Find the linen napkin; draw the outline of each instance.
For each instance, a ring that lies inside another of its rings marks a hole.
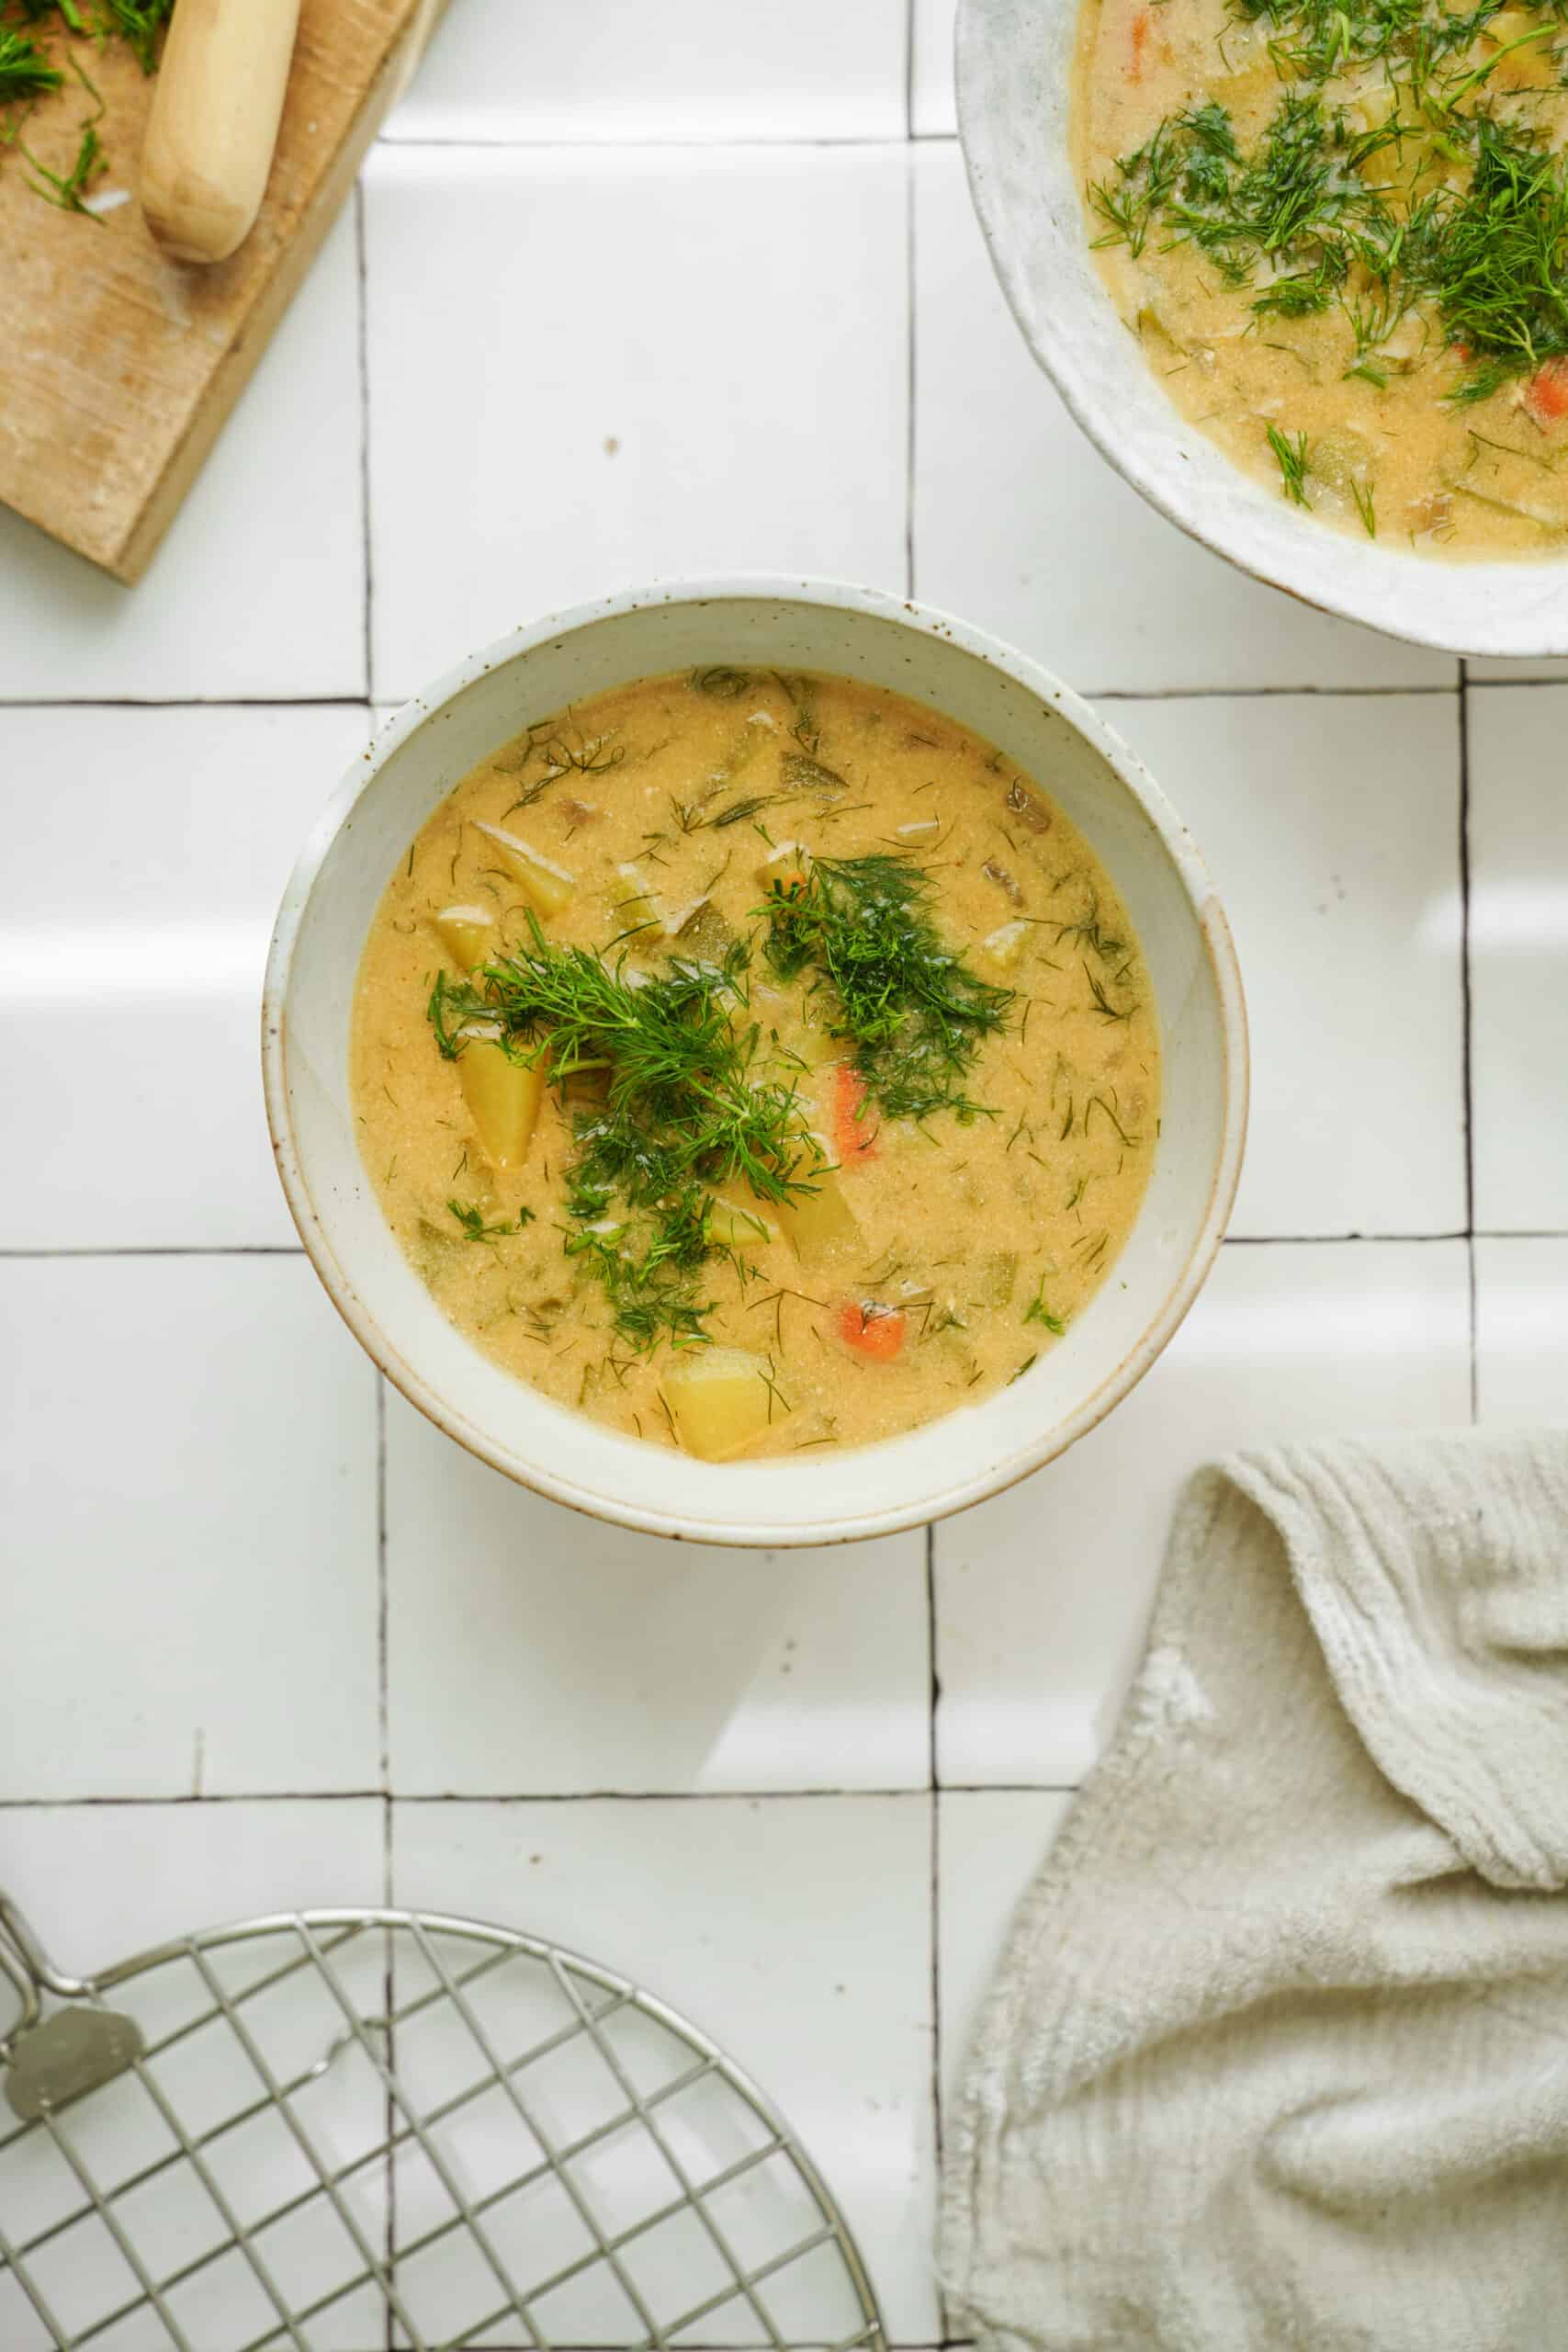
[[[1021,1908],[978,2033],[943,2186],[942,2267],[960,2328],[1014,2352],[1568,2352],[1568,1434],[1302,1445],[1243,1457],[1197,1476],[1178,1509],[1145,1657],[1113,1739]]]

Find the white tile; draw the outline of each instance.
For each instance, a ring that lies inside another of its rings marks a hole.
[[[923,1534],[785,1555],[688,1545],[637,1535],[547,1502],[476,1462],[397,1396],[388,1397],[388,1537],[389,1713],[393,1789],[399,1792],[491,1794],[925,1787],[929,1780],[929,1664]]]
[[[1252,1108],[1247,1156],[1232,1230],[1255,1236],[1461,1232],[1465,1220],[1461,943],[1457,699],[1448,696],[1288,696],[1111,703],[1105,715],[1142,754],[1193,829],[1234,927],[1248,1001],[1252,1050]]]
[[[1026,347],[998,289],[970,202],[958,149],[943,143],[916,149],[915,594],[1012,640],[1083,691],[1454,683],[1456,662],[1334,619],[1252,581],[1159,517],[1083,437]]]
[[[1204,1462],[1275,1440],[1467,1421],[1471,1404],[1467,1246],[1459,1240],[1419,1243],[1227,1244],[1206,1290],[1164,1357],[1129,1400],[1064,1457],[1019,1487],[936,1529],[939,1772],[945,1783],[1077,1785],[1100,1752],[1138,1660],[1174,1502],[1183,1480]]]
[[[675,0],[657,9],[616,0],[576,0],[567,8],[519,6],[518,0],[456,0],[384,134],[388,139],[492,141],[732,141],[898,137],[905,130],[905,0],[794,0],[786,24],[767,9],[737,9],[729,0]]]
[[[1568,1229],[1568,1058],[1563,1050],[1562,1012],[1568,982],[1568,796],[1564,792],[1563,742],[1568,725],[1568,689],[1544,687],[1476,690],[1470,695],[1471,980],[1475,1218],[1480,1229]]]
[[[903,585],[907,334],[905,151],[901,148],[541,152],[387,147],[377,152],[367,177],[376,693],[382,700],[414,692],[452,661],[516,624],[578,600],[659,579],[722,571],[804,572]]]
[[[630,1975],[716,2038],[776,2100],[842,2202],[879,2292],[893,2342],[934,2341],[930,1877],[930,1799],[886,1797],[585,1801],[538,1804],[399,1804],[394,1808],[395,1890],[400,1905],[492,1919],[538,1934]]]
[[[1477,1405],[1481,1421],[1534,1427],[1568,1422],[1568,1238],[1517,1237],[1483,1238],[1475,1242]]]
[[[5,720],[7,756],[28,786],[12,797],[0,882],[0,1096],[26,1108],[27,1144],[0,1160],[0,1228],[9,1248],[199,1247],[294,1243],[265,1125],[258,1062],[257,1006],[270,930],[284,886],[310,821],[367,736],[363,707],[311,707],[58,708],[12,710]]]
[[[134,589],[122,586],[0,508],[0,599],[6,619],[0,652],[0,695],[17,698],[182,698],[353,696],[365,693],[364,603],[358,296],[352,206],[335,226],[147,573]]]
[[[971,2044],[1021,1898],[1032,1883],[1071,1806],[1070,1794],[1044,1790],[944,1791],[939,1801],[939,1864],[940,2033],[943,2112],[951,2117],[962,2084]]]
[[[374,1375],[299,1256],[265,1256],[16,1259],[0,1265],[0,1322],[5,1325],[0,1513],[13,1557],[27,1567],[10,1580],[6,1639],[14,1671],[0,1724],[0,1796],[75,1796],[362,1790],[378,1785]]]
[[[1517,661],[1472,656],[1466,663],[1467,675],[1472,683],[1513,683],[1568,679],[1568,659],[1554,658]]]
[[[197,1804],[63,1804],[0,1808],[0,1885],[19,1905],[51,1959],[69,1973],[89,1973],[182,1934],[227,1922],[305,1908],[378,1905],[383,1900],[383,1810],[381,1800],[344,1798]]]
[[[916,136],[952,135],[957,129],[953,70],[953,35],[956,12],[955,0],[912,0],[912,49],[911,99],[912,128]]]

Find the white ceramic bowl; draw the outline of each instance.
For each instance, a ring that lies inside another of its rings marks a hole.
[[[1318,606],[1410,640],[1461,653],[1537,658],[1568,651],[1568,562],[1447,562],[1325,527],[1247,476],[1172,405],[1110,300],[1089,250],[1090,234],[1069,156],[1067,119],[1079,0],[961,0],[956,40],[959,123],[974,199],[1002,287],[1024,337],[1081,426],[1113,465],[1160,513],[1247,571]]]
[[[773,1547],[831,1542],[908,1528],[976,1501],[1045,1463],[1103,1416],[1155,1361],[1198,1291],[1222,1237],[1239,1171],[1246,1120],[1247,1050],[1242,992],[1228,930],[1191,839],[1140,764],[1085,705],[1032,663],[940,614],[860,589],[742,580],[619,596],[520,631],[471,658],[400,712],[352,769],[307,842],[280,910],[265,981],[263,1048],[268,1114],[284,1187],[307,1250],[335,1304],[370,1354],[408,1397],[459,1442],[524,1484],[563,1502],[639,1529],[698,1540]],[[348,1091],[351,996],[365,939],[385,884],[422,824],[473,764],[531,720],[637,676],[718,662],[809,669],[861,677],[929,703],[994,741],[1055,797],[1108,865],[1136,923],[1159,1007],[1165,1070],[1163,1126],[1147,1196],[1121,1261],[1067,1340],[1011,1387],[902,1438],[837,1455],[712,1465],[622,1436],[561,1408],[502,1371],[454,1329],[407,1262],[385,1222],[359,1156]]]

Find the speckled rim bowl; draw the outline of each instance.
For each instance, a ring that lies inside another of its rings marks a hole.
[[[1445,562],[1319,525],[1243,472],[1169,401],[1110,300],[1095,265],[1067,146],[1070,81],[1079,0],[962,0],[956,35],[959,125],[975,202],[998,277],[1023,336],[1084,431],[1155,509],[1247,571],[1317,606],[1414,642],[1464,654],[1536,658],[1568,652],[1568,561]]]
[[[288,1204],[315,1268],[351,1329],[402,1393],[458,1442],[523,1484],[556,1500],[643,1531],[714,1543],[780,1548],[872,1536],[919,1524],[994,1494],[1059,1453],[1124,1396],[1160,1353],[1201,1286],[1223,1235],[1240,1168],[1247,1089],[1245,1009],[1232,943],[1211,883],[1186,830],[1141,765],[1083,703],[1033,663],[938,613],[858,588],[744,578],[621,595],[524,628],[470,658],[398,714],[356,763],[314,827],[287,891],[273,938],[265,989],[262,1051],[269,1123]],[[1161,1012],[1166,1096],[1162,1134],[1142,1215],[1113,1272],[1064,1343],[1003,1392],[897,1440],[834,1455],[713,1465],[620,1435],[558,1406],[491,1363],[450,1325],[392,1238],[361,1162],[349,1096],[349,1012],[363,944],[386,881],[425,819],[476,762],[533,720],[624,681],[700,663],[811,669],[861,677],[928,702],[991,739],[1055,795],[1116,876],[1140,934]]]

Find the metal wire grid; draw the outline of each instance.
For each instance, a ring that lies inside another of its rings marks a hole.
[[[367,2298],[378,2298],[377,2340],[398,2352],[466,2352],[482,2343],[561,2352],[570,2345],[818,2346],[886,2352],[881,2319],[860,2255],[818,2173],[771,2103],[717,2046],[663,2004],[607,1969],[518,1933],[445,1917],[381,1910],[288,1914],[205,1932],[116,1965],[85,1988],[91,2002],[137,2014],[147,2036],[142,2054],[120,2082],[0,2136],[0,2290],[9,2278],[59,2352],[367,2352]],[[303,2294],[277,2256],[288,2227],[330,2215],[339,2227],[336,2272]],[[267,2159],[268,2194],[250,2218],[224,2150],[279,2119],[295,2160]],[[85,2149],[96,2113],[105,2151],[124,2144],[138,2085],[167,2143],[103,2183]],[[179,2199],[185,2258],[159,2263],[138,2217],[154,2187]],[[61,2279],[80,2303],[86,2277],[102,2274],[81,2233],[106,2232],[126,2290],[65,2314]],[[299,1985],[325,1988],[336,2030],[322,2049],[320,2015],[276,2030],[276,1998]],[[51,2156],[59,2209],[17,2225],[30,2158]],[[465,2062],[479,2072],[423,2101],[405,2075],[423,2072],[450,2085]],[[507,2022],[559,2020],[503,2057]],[[301,2113],[318,2085],[340,2093],[331,2117]],[[193,2318],[191,2298],[204,2284],[217,2290],[218,2312]],[[355,2154],[342,2152],[366,2122],[372,2098],[377,2127]],[[555,2199],[520,2226],[529,2191]],[[377,1990],[374,2007],[354,1996],[351,1973]],[[300,2030],[315,2032],[315,2054],[300,2064]],[[435,2256],[439,2266],[415,2292],[414,2272]],[[454,2133],[465,2121],[479,2127],[466,2150]],[[570,2096],[549,2072],[576,2068]],[[299,2185],[277,2194],[285,2168]],[[0,2327],[6,2352],[26,2350]]]

